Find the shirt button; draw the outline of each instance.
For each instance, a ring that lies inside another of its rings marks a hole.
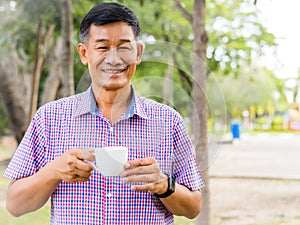
[[[109,198],[113,197],[112,193],[108,192],[110,193],[107,193],[107,198]]]
[[[110,132],[113,132],[113,129],[115,128],[111,127],[110,128]]]

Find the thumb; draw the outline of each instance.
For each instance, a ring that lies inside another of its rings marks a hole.
[[[96,151],[93,149],[77,149],[78,151],[78,155],[79,153],[78,157],[79,159],[86,160],[93,162],[95,159],[94,152]]]

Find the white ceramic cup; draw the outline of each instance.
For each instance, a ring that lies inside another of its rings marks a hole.
[[[95,163],[91,163],[95,169],[105,176],[119,176],[121,172],[124,168],[124,164],[127,162],[128,158],[128,149],[127,147],[119,146],[108,146],[110,147],[95,148],[93,153],[92,153],[95,157]]]

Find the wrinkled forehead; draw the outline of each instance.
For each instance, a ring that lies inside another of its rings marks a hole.
[[[129,42],[131,43],[136,42],[136,38],[132,27],[129,25],[123,22],[114,22],[116,23],[111,23],[103,25],[98,26],[93,24],[92,26],[91,24],[89,35],[89,39],[94,42],[97,41],[114,41],[125,42]]]

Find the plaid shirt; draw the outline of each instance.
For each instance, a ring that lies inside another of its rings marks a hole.
[[[39,109],[32,121],[24,137],[4,174],[11,179],[19,179],[32,175],[48,163],[72,148],[89,148],[118,145],[129,147],[128,159],[132,160],[137,158],[154,157],[159,164],[162,171],[173,175],[177,183],[182,184],[193,190],[200,189],[204,184],[193,154],[191,144],[181,117],[177,112],[169,107],[134,94],[129,108],[114,125],[101,113],[97,107],[91,87],[86,91],[80,94],[49,103]],[[81,225],[106,224],[114,225],[129,224],[141,225],[152,224],[174,224],[173,215],[165,207],[159,199],[149,192],[138,192],[130,190],[130,184],[121,182],[120,177],[106,177],[94,170],[89,182],[82,182],[70,183],[62,181],[51,196],[51,225],[66,225],[77,224]]]

